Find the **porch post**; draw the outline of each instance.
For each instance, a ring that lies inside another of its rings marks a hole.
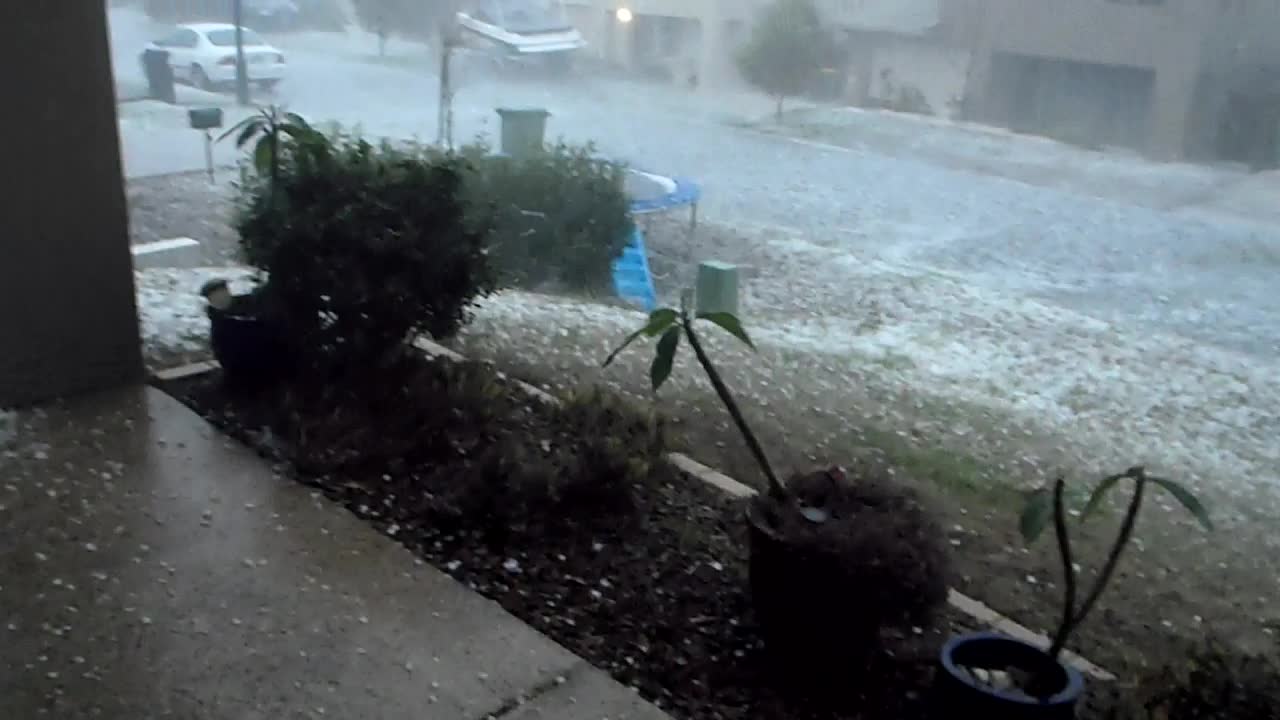
[[[0,59],[8,70],[5,83],[6,112],[0,114],[0,137],[5,138],[4,187],[0,194],[0,406],[23,404],[140,380],[142,369],[107,24],[106,1],[90,0],[81,2],[0,2]]]

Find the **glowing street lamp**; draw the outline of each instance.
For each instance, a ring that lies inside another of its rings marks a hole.
[[[621,7],[616,10],[615,15],[618,22],[623,24],[627,24],[633,21],[634,16],[631,10],[625,7]]]

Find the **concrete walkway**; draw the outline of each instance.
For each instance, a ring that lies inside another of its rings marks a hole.
[[[342,509],[274,473],[258,457],[226,440],[189,410],[154,389],[136,388],[20,415],[17,435],[0,439],[0,718],[225,718],[232,720],[299,718],[525,718],[662,720],[666,715],[493,604],[428,566]]]

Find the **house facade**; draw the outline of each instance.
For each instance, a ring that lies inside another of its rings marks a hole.
[[[1256,162],[1263,156],[1274,159],[1280,85],[1280,3],[1270,0],[851,0],[816,0],[820,11],[843,41],[847,56],[840,97],[851,104],[881,106],[977,121],[1093,146],[1126,146],[1160,157],[1224,158]],[[589,53],[609,64],[646,74],[708,85],[740,83],[733,60],[764,0],[565,0],[571,18],[590,43]],[[627,9],[629,22],[618,20],[621,8]]]
[[[1157,157],[1225,157],[1244,160],[1243,156],[1265,152],[1275,130],[1274,118],[1263,117],[1270,102],[1260,101],[1261,108],[1242,107],[1238,98],[1269,94],[1248,78],[1280,62],[1280,47],[1275,30],[1280,24],[1280,4],[1264,0],[949,0],[948,7],[974,51],[964,111],[969,119],[1067,139],[1137,148]],[[1230,135],[1241,148],[1230,150]]]
[[[613,66],[679,81],[695,78],[701,83],[716,85],[741,82],[732,59],[746,40],[755,17],[770,0],[565,0],[570,19],[590,43],[589,54]],[[942,17],[939,0],[815,0],[822,15],[845,40],[851,55],[850,68],[838,68],[856,76],[847,89],[857,97],[874,96],[881,89],[871,76],[879,77],[886,66],[908,65],[914,49],[929,57],[918,59],[920,75],[964,75],[951,66],[965,65],[949,55],[945,58],[927,38],[933,37]],[[620,9],[625,9],[628,22],[619,20]],[[872,64],[875,53],[880,52],[880,65]]]

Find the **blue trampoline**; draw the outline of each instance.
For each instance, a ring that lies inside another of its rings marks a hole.
[[[701,188],[694,182],[631,169],[626,180],[627,191],[632,199],[631,212],[636,217],[686,207],[690,208],[690,231],[696,230],[697,209],[701,194]],[[658,303],[642,231],[638,223],[632,233],[630,242],[614,263],[613,272],[615,290],[620,298],[649,312],[655,309]]]

